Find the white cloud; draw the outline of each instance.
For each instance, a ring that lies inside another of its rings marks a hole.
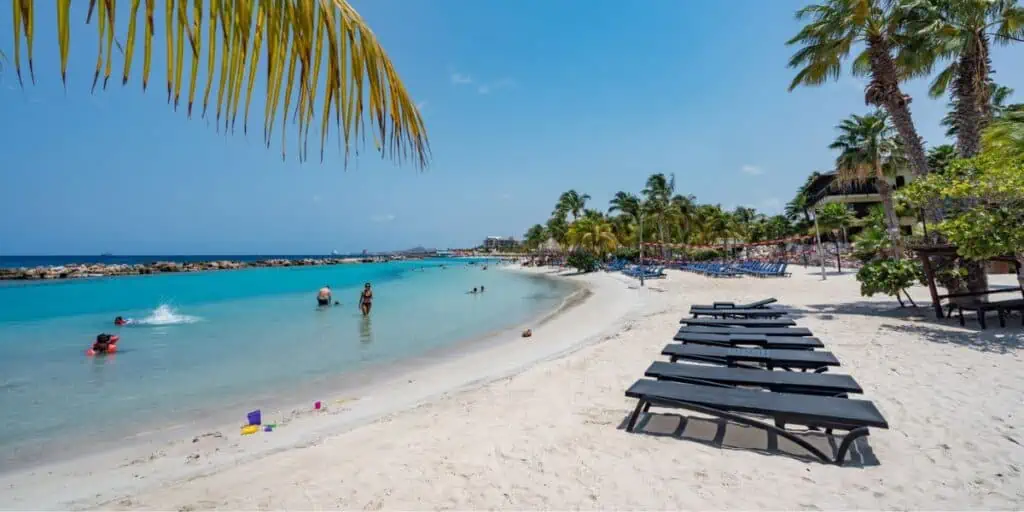
[[[456,85],[465,85],[474,83],[473,79],[470,75],[456,72],[451,75],[451,82]]]
[[[486,85],[480,85],[477,90],[479,94],[485,95],[490,93],[490,87]]]
[[[381,223],[386,222],[391,222],[397,217],[393,214],[380,214],[372,216],[370,220],[373,222]]]
[[[759,167],[754,165],[746,164],[741,167],[741,172],[750,175],[761,175],[764,171]]]

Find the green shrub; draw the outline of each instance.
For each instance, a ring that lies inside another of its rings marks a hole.
[[[580,273],[586,273],[595,271],[598,267],[598,259],[592,254],[586,251],[578,250],[570,254],[567,259],[567,265],[578,270]]]
[[[918,282],[924,283],[924,275],[920,263],[914,260],[882,259],[866,263],[858,272],[856,278],[861,284],[861,295],[869,297],[877,293],[884,293],[895,297],[903,307],[903,302],[900,296],[901,291],[909,300],[910,298],[905,289]]]
[[[621,246],[614,251],[614,259],[624,260],[632,262],[638,261],[639,257],[639,250],[634,247],[621,247]]]

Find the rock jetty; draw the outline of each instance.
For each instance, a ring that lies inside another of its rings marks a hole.
[[[249,268],[317,266],[359,263],[359,259],[347,258],[304,258],[302,259],[270,259],[247,262],[224,260],[219,261],[185,262],[162,261],[134,264],[107,264],[97,263],[60,266],[46,266],[30,268],[0,268],[0,280],[51,280],[138,275],[244,269]]]

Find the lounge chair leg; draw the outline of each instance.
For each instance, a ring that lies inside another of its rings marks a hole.
[[[1005,314],[1006,312],[1002,309],[998,309],[1000,310],[997,310],[999,322],[1001,328],[1005,328],[1006,327],[1005,318]]]
[[[978,320],[980,325],[983,330],[988,328],[987,327],[985,317],[985,311],[983,310],[979,310],[978,313]]]
[[[626,432],[634,432],[634,429],[640,415],[648,410],[649,410],[650,403],[644,400],[639,400],[637,405],[633,412],[630,416],[626,428]]]
[[[965,326],[965,322],[962,308],[958,308],[959,322],[961,326]]]
[[[835,462],[838,465],[843,465],[846,454],[854,441],[855,441],[859,438],[868,436],[869,434],[868,428],[864,427],[859,427],[850,431],[841,442],[836,455]]]

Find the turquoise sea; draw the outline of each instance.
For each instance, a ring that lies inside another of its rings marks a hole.
[[[409,358],[515,326],[558,306],[573,291],[570,284],[500,270],[494,262],[434,259],[385,263],[293,268],[265,268],[230,271],[107,278],[52,282],[0,282],[0,412],[0,471],[14,469],[145,431],[190,421],[227,408],[241,419],[257,397],[282,396],[305,385],[379,364]],[[83,353],[101,331],[121,335],[118,354],[88,358]],[[371,316],[363,318],[356,305],[363,282],[373,282],[375,300]],[[330,284],[341,307],[315,308],[315,291]],[[138,325],[115,327],[112,320],[119,315],[139,321]],[[485,286],[484,294],[466,294],[470,288]]]

